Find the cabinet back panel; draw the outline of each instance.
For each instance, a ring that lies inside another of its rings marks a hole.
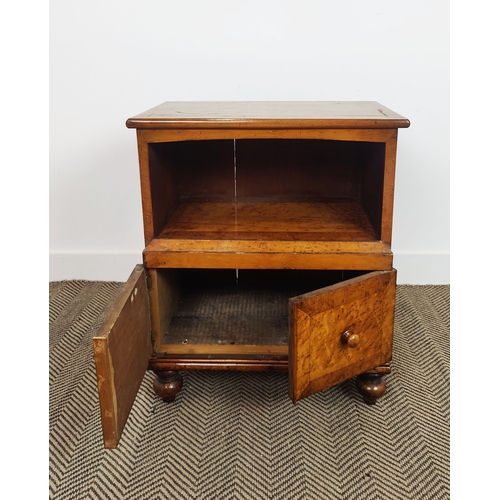
[[[340,141],[280,139],[276,140],[236,140],[237,190],[238,197],[269,197],[336,197],[359,198],[360,192],[360,176],[359,149],[364,147],[359,143]]]

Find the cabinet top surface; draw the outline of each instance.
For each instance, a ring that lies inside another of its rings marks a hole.
[[[221,101],[217,102],[166,102],[127,120],[127,128],[146,129],[194,128],[358,128],[407,128],[410,124],[409,120],[376,102],[370,101],[311,101],[293,102],[279,101],[275,102],[253,101],[240,102],[230,101]]]

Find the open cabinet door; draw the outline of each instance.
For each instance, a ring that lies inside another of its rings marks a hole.
[[[138,390],[147,369],[152,350],[149,305],[144,266],[137,265],[115,302],[99,331],[93,339],[94,350],[104,443],[106,448],[116,448]]]
[[[392,354],[396,285],[396,270],[377,271],[290,299],[289,304],[290,311],[289,358],[289,394],[294,403],[301,399],[330,387],[390,361]]]

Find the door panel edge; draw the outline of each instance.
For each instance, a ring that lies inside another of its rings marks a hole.
[[[148,365],[152,352],[149,305],[144,266],[137,265],[115,300],[107,316],[93,340],[94,354],[104,444],[105,448],[116,448]]]

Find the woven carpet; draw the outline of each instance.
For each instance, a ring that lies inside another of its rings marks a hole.
[[[122,284],[111,282],[66,281],[50,283],[50,362],[49,497],[53,499],[215,499],[319,499],[449,499],[449,431],[450,415],[449,392],[449,286],[397,286],[394,356],[391,375],[387,376],[387,394],[373,406],[364,404],[351,380],[292,405],[287,393],[287,375],[283,373],[222,372],[184,372],[184,388],[172,404],[164,404],[152,391],[153,373],[146,373],[117,450],[105,450],[103,446],[91,340]]]

